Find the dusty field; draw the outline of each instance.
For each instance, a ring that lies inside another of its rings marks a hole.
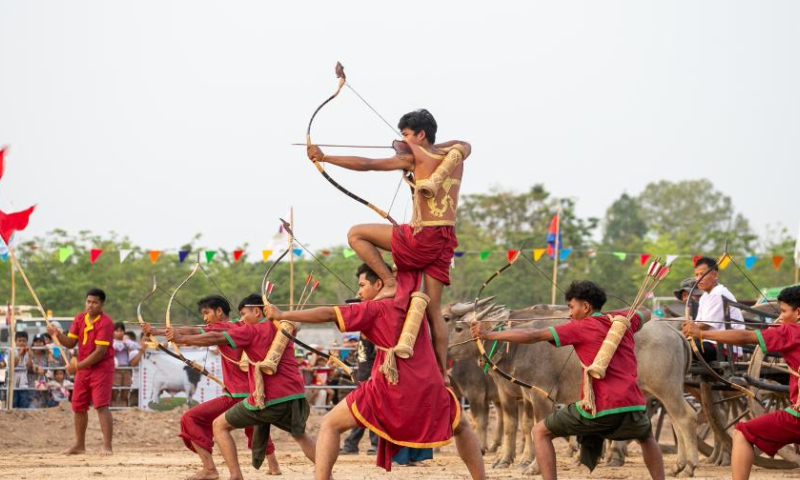
[[[69,457],[58,454],[73,440],[71,413],[57,408],[46,411],[0,413],[0,479],[46,479],[69,480],[100,479],[115,480],[182,479],[190,475],[197,466],[196,456],[184,448],[177,436],[180,412],[148,413],[134,410],[114,413],[115,455],[103,458],[91,454]],[[469,479],[466,469],[457,457],[453,446],[449,446],[436,453],[433,461],[422,467],[397,467],[389,474],[374,466],[374,458],[363,453],[357,456],[341,456],[334,472],[337,479],[371,479],[392,478],[406,480]],[[283,477],[266,477],[266,465],[260,472],[249,467],[249,453],[240,447],[241,462],[248,465],[244,470],[245,478],[283,478],[289,480],[312,478],[313,468],[286,434],[278,431],[274,437]],[[574,479],[639,479],[647,477],[638,449],[631,445],[629,463],[621,468],[598,467],[591,476],[583,466],[576,466],[564,455],[567,443],[559,443],[559,478]],[[800,478],[799,471],[771,471],[756,469],[751,478],[764,480],[769,479]],[[518,469],[493,470],[488,467],[491,457],[487,456],[487,479],[526,479]],[[728,468],[700,466],[697,479],[718,479],[730,477]],[[91,413],[88,436],[89,452],[96,451],[100,445],[100,433],[96,417]],[[315,435],[321,416],[313,414],[309,423],[311,434]],[[223,479],[227,477],[221,457],[215,455]],[[665,463],[669,466],[674,462],[675,454],[665,454]],[[366,437],[362,443],[362,450],[366,448]]]

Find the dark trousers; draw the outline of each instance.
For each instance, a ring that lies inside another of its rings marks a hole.
[[[345,439],[343,448],[348,451],[358,452],[358,446],[367,428],[355,427],[350,432],[347,438]],[[377,434],[371,431],[369,431],[370,442],[373,448],[377,448],[378,438]]]

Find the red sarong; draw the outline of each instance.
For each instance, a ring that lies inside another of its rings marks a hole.
[[[184,413],[181,417],[181,432],[178,436],[182,438],[187,448],[195,452],[192,441],[211,454],[213,450],[213,421],[243,399],[235,399],[228,396],[220,396],[197,405]],[[253,427],[248,427],[244,429],[248,440],[248,448],[252,448],[252,441]],[[266,450],[267,455],[274,453],[275,448],[270,436]]]
[[[386,352],[378,348],[370,379],[362,383],[346,397],[347,404],[352,415],[360,425],[376,433],[379,437],[377,464],[390,472],[392,458],[402,447],[431,448],[449,444],[460,419],[460,405],[452,392],[446,388],[441,374],[438,369],[427,322],[424,318],[414,348],[414,355],[407,359],[396,358],[399,377],[397,385],[391,385],[379,370],[386,356]],[[343,331],[359,331],[378,347],[387,348],[395,346],[403,327],[409,295],[419,287],[419,271],[401,271],[397,273],[398,287],[396,299],[368,301],[346,306],[336,307],[338,326]],[[397,306],[405,302],[405,307]]]
[[[771,457],[775,456],[780,449],[786,445],[800,443],[800,419],[784,410],[779,410],[761,416],[749,421],[738,423],[735,428],[740,431],[749,442]]]
[[[414,228],[406,224],[402,224],[393,229],[391,241],[391,253],[398,270],[415,271],[422,271],[449,286],[450,282],[449,272],[455,249],[458,245],[454,226],[439,226],[423,227],[415,236]]]

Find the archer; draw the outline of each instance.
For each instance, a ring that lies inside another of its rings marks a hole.
[[[449,270],[458,243],[455,231],[456,212],[463,169],[463,162],[471,153],[470,144],[460,141],[451,141],[435,144],[437,123],[429,111],[421,109],[402,115],[398,125],[407,149],[389,158],[377,159],[354,156],[328,156],[316,145],[307,146],[308,159],[325,162],[355,171],[383,171],[400,170],[413,173],[415,180],[413,199],[414,211],[410,224],[393,225],[375,224],[356,225],[348,232],[348,242],[357,255],[376,273],[383,283],[383,288],[376,299],[392,297],[397,293],[397,284],[390,269],[383,260],[379,249],[391,251],[394,262],[399,271],[424,271],[424,292],[430,299],[427,308],[437,361],[442,375],[446,371],[447,331],[441,312],[441,298],[443,287],[450,285]]]

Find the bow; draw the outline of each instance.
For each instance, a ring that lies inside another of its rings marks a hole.
[[[486,350],[482,339],[476,336],[475,340],[479,351],[481,355],[492,370],[505,379],[514,384],[531,390],[550,401],[555,405],[556,401],[551,397],[550,393],[540,388],[522,381],[516,378],[503,370],[495,364]],[[514,265],[521,255],[520,249],[503,267],[496,271],[486,280],[482,284],[477,294],[473,303],[473,319],[478,319],[479,315],[477,311],[481,295],[485,288],[495,279]]]
[[[322,108],[338,96],[342,88],[346,85],[374,112],[396,133],[396,131],[378,114],[376,110],[369,105],[347,82],[346,76],[344,72],[344,68],[340,62],[337,62],[335,72],[338,79],[338,85],[334,93],[318,106],[314,111],[308,123],[306,134],[306,146],[312,146],[311,135],[311,127],[316,116]],[[340,184],[327,173],[321,163],[316,158],[312,158],[312,162],[325,179],[340,191],[349,197],[374,211],[383,218],[389,221],[392,225],[397,226],[397,222],[393,219],[389,213],[377,207],[370,202],[352,192]],[[395,199],[399,190],[400,183],[395,193]],[[396,151],[399,147],[395,146]]]
[[[203,366],[185,357],[178,346],[174,341],[170,341],[176,357],[187,365],[212,381],[218,384],[223,390],[227,391],[223,381],[212,374]],[[193,268],[190,273],[176,288],[170,296],[165,316],[165,324],[166,328],[171,328],[171,307],[179,290],[195,275],[200,268],[199,260]],[[154,286],[151,295],[157,288],[154,280]]]
[[[156,345],[158,350],[163,352],[172,357],[190,366],[192,366],[190,362],[184,357],[175,353],[167,348],[162,344],[150,333],[147,337],[150,342]],[[138,303],[136,311],[137,313],[137,319],[140,326],[144,326],[145,322],[142,313],[142,306],[158,289],[155,275],[153,278],[153,285],[151,291]]]

